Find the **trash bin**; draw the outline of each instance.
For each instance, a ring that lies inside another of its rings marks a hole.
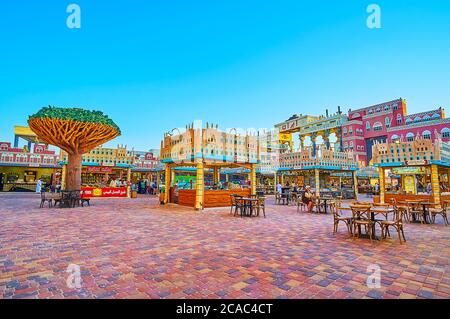
[[[131,193],[131,198],[137,198],[137,191],[136,190],[132,190]]]

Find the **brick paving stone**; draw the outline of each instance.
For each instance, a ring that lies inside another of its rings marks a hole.
[[[237,218],[230,216],[227,208],[208,209],[202,212],[171,204],[160,206],[155,196],[147,196],[134,199],[93,199],[91,207],[68,209],[39,209],[39,196],[35,194],[14,194],[0,193],[2,229],[0,233],[0,298],[446,298],[450,298],[450,228],[440,223],[435,225],[405,224],[406,244],[401,245],[395,239],[372,243],[364,239],[352,240],[344,230],[332,234],[332,216],[296,212],[296,206],[277,206],[269,196],[266,218]],[[83,289],[69,289],[66,284],[68,264],[80,265]],[[377,264],[382,268],[381,289],[370,289],[366,286],[367,266]]]

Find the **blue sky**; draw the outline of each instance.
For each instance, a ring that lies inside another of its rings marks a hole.
[[[82,107],[101,110],[112,117],[121,128],[124,134],[108,145],[123,143],[141,150],[158,147],[164,131],[180,127],[196,119],[218,123],[220,127],[262,128],[270,127],[296,113],[323,114],[328,107],[333,112],[339,104],[345,111],[401,97],[407,98],[409,114],[441,106],[450,107],[450,0],[419,1],[411,0],[381,1],[346,0],[338,1],[262,0],[108,1],[16,1],[2,2],[0,9],[0,140],[13,141],[13,125],[26,125],[27,116],[47,105]],[[366,7],[373,2],[381,6],[382,28],[374,30],[366,27]],[[81,8],[81,29],[68,29],[66,25],[66,6],[76,2]]]

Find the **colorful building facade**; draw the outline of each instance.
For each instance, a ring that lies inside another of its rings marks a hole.
[[[280,130],[280,135],[298,133],[300,140],[300,149],[304,147],[305,137],[310,136],[314,154],[317,147],[316,140],[318,136],[322,136],[324,145],[335,150],[350,151],[356,154],[361,166],[368,165],[372,159],[372,146],[377,143],[392,142],[397,140],[402,141],[412,141],[419,137],[426,139],[434,140],[438,134],[440,139],[445,142],[450,140],[450,119],[445,118],[444,108],[440,108],[415,114],[408,114],[406,100],[400,98],[394,100],[354,110],[349,110],[347,115],[342,114],[339,108],[336,114],[322,116],[316,117],[312,116],[296,115],[281,123],[274,126]],[[336,144],[330,145],[329,138],[333,132],[336,136]]]
[[[22,148],[14,147],[8,142],[0,142],[0,191],[34,191],[37,180],[42,178],[45,183],[50,183],[55,181],[57,169],[61,167],[58,164],[58,156],[54,151],[50,150],[43,144],[33,144],[30,151],[27,146]]]

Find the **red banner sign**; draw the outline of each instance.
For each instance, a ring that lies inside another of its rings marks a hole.
[[[127,188],[125,187],[112,188],[110,187],[101,188],[87,187],[82,187],[81,190],[82,191],[81,198],[104,197],[108,198],[113,197],[127,197]]]
[[[96,166],[88,166],[86,169],[87,172],[92,173],[112,173],[113,170],[112,167]]]

